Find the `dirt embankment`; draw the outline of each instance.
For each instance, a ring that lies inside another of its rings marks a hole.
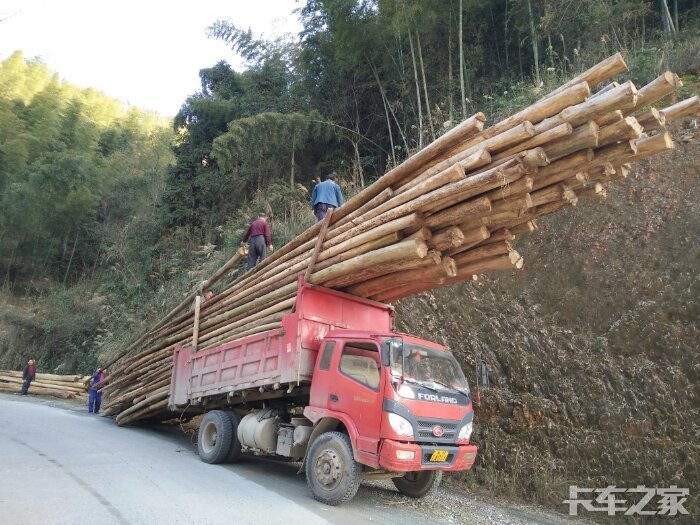
[[[569,485],[604,487],[608,485],[662,487],[673,485],[690,488],[687,522],[700,522],[697,493],[700,488],[700,351],[700,130],[689,128],[675,131],[679,149],[658,159],[638,164],[626,182],[609,189],[606,202],[582,201],[574,209],[539,222],[539,231],[515,247],[525,258],[525,269],[405,300],[399,308],[399,328],[445,342],[460,356],[474,384],[473,361],[483,359],[488,365],[492,386],[476,413],[475,439],[481,450],[480,461],[473,471],[460,476],[460,482],[511,497],[550,504],[565,512]]]

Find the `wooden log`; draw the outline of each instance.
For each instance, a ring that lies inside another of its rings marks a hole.
[[[670,71],[667,71],[645,86],[639,88],[637,105],[640,107],[655,103],[673,92],[679,87],[683,85],[679,77]]]
[[[572,126],[567,121],[548,130],[538,134],[527,140],[521,143],[504,150],[492,157],[492,161],[496,161],[508,158],[524,150],[528,150],[543,145],[571,134],[573,130]]]
[[[480,243],[479,242],[479,246],[483,246],[489,244],[504,242],[511,243],[515,239],[515,235],[511,231],[510,229],[498,229],[491,233],[489,237]]]
[[[445,227],[450,225],[463,223],[470,218],[479,217],[491,211],[491,201],[484,196],[449,207],[432,215],[425,219],[424,224],[433,230]]]
[[[423,217],[421,213],[414,212],[388,221],[380,221],[376,218],[381,217],[385,214],[374,216],[342,234],[326,240],[322,245],[322,251],[318,258],[321,261],[356,247],[383,237],[389,234],[410,229],[414,227],[420,228],[423,222]]]
[[[305,282],[308,280],[313,270],[319,255],[323,243],[326,238],[327,233],[330,220],[332,216],[334,209],[330,208],[327,212],[322,222],[323,222],[310,259],[304,277]]]
[[[590,98],[593,98],[600,95],[605,93],[608,91],[617,87],[619,87],[619,83],[614,81],[613,81],[602,88],[596,92],[592,94]]]
[[[61,375],[45,373],[35,373],[35,380],[50,381],[62,383],[73,383],[82,381],[82,376],[73,374],[71,375]],[[0,370],[0,375],[22,377],[23,373],[22,371],[6,370]]]
[[[333,225],[337,228],[377,207],[378,206],[391,199],[395,193],[391,188],[387,188],[375,197],[353,212],[347,215],[342,219]]]
[[[560,159],[546,167],[541,168],[534,176],[534,191],[542,188],[565,180],[591,163],[595,157],[592,149],[580,151]]]
[[[661,112],[667,123],[674,121],[687,116],[695,116],[700,115],[700,97],[695,96],[677,103],[669,107],[662,109]]]
[[[455,256],[455,262],[460,269],[477,261],[497,256],[505,255],[509,258],[512,267],[522,258],[518,252],[514,250],[509,242],[498,242],[481,246]],[[482,273],[480,272],[472,272],[475,273]]]
[[[463,181],[449,185],[451,192],[445,192],[440,199],[431,199],[420,207],[421,211],[428,214],[433,214],[491,190],[511,184],[523,176],[527,171],[519,161],[515,160],[480,173],[471,175]]]
[[[514,226],[509,229],[505,231],[511,231],[515,235],[519,235],[526,234],[534,232],[537,228],[536,222],[533,220],[528,220],[520,224]]]
[[[259,321],[262,319],[266,320],[266,324],[272,316],[277,315],[281,312],[289,312],[295,306],[296,296],[273,304],[253,315],[247,316],[234,322],[227,324],[209,332],[202,336],[201,341],[203,342],[236,329],[250,325],[250,323]]]
[[[193,327],[192,346],[192,351],[193,353],[197,352],[197,348],[199,336],[200,320],[201,296],[197,296],[195,300],[195,306]]]
[[[491,234],[486,226],[480,226],[474,227],[470,225],[469,229],[464,228],[464,224],[461,228],[464,238],[462,243],[460,246],[444,251],[445,255],[451,257],[457,254],[465,251],[488,240],[491,236]]]
[[[497,256],[481,259],[459,267],[458,269],[457,276],[445,280],[445,285],[454,284],[462,281],[466,277],[470,277],[473,275],[487,273],[495,271],[505,271],[523,268],[524,261],[522,257],[513,263],[510,255],[497,255]]]
[[[580,189],[575,192],[578,198],[586,199],[595,198],[606,198],[606,193],[602,184],[597,182],[596,182],[591,185]]]
[[[412,283],[433,283],[452,275],[456,275],[457,269],[455,262],[452,258],[444,258],[442,264],[419,269],[394,272],[373,278],[362,282],[347,289],[346,292],[362,297],[368,297],[380,292],[402,285]]]
[[[534,184],[534,178],[531,176],[525,176],[512,183],[488,192],[483,196],[492,200],[505,199],[514,196],[530,192],[533,188]]]
[[[39,380],[35,380],[31,382],[32,387],[65,391],[77,392],[84,391],[83,386],[74,386],[67,384],[62,385],[57,383],[45,383]],[[4,375],[0,375],[0,381],[21,385],[24,381],[19,377]]]
[[[627,156],[636,154],[638,148],[636,142],[638,141],[623,141],[621,142],[601,147],[595,150],[595,157],[590,166],[599,166],[608,163],[615,163],[618,159],[622,159]]]
[[[585,82],[592,87],[600,83],[610,79],[619,74],[628,72],[629,70],[620,53],[616,54],[593,66],[586,71],[549,93],[545,98],[550,98],[575,85],[580,83]],[[600,95],[611,90],[601,90]]]
[[[166,399],[169,395],[169,388],[163,388],[157,391],[147,398],[119,414],[116,419],[118,425],[123,424],[124,420],[128,415],[136,412],[140,409],[144,408],[159,401]]]
[[[441,156],[455,145],[462,142],[482,129],[485,118],[482,113],[477,113],[452,130],[431,143],[396,167],[389,171],[382,177],[350,199],[335,213],[338,220],[361,206],[385,189],[410,176],[424,170],[429,163],[434,159]]]
[[[533,137],[536,133],[533,124],[526,120],[511,128],[472,145],[469,143],[463,145],[459,145],[449,152],[450,156],[458,158],[460,157],[465,158],[470,155],[476,153],[480,150],[485,149],[492,153],[507,149],[512,145],[520,143]]]
[[[526,121],[536,123],[558,114],[567,107],[581,103],[590,95],[590,88],[588,83],[584,81],[578,81],[566,86],[562,86],[534,104],[507,118],[480,133],[468,142],[464,147],[469,147],[484,141]]]
[[[600,129],[598,145],[603,146],[624,140],[631,140],[639,138],[642,134],[643,130],[641,126],[635,117],[629,116],[616,123],[604,127]]]
[[[464,242],[464,235],[461,229],[455,225],[441,230],[436,231],[432,237],[428,247],[438,251],[442,251],[459,246]]]
[[[602,116],[598,117],[594,119],[597,124],[601,127],[612,124],[618,122],[624,118],[624,113],[620,110],[614,110]]]
[[[533,206],[540,206],[547,203],[557,201],[564,200],[568,202],[572,205],[576,205],[577,199],[577,194],[569,188],[566,184],[560,183],[545,187],[531,194]]]
[[[316,269],[320,270],[338,263],[377,249],[397,243],[403,238],[400,232],[394,232],[351,249],[337,255],[324,260],[316,264]],[[427,243],[430,239],[430,229],[423,228],[418,232],[408,238],[413,239],[422,240]],[[418,234],[424,230],[428,232],[427,238],[423,238]]]
[[[598,146],[599,136],[599,127],[594,121],[590,121],[573,130],[572,134],[545,145],[543,148],[550,161],[564,157],[578,151]]]
[[[334,237],[335,238],[344,234],[352,228],[358,225],[393,209],[433,190],[450,183],[459,181],[465,179],[465,174],[464,170],[460,164],[456,164],[404,191],[400,193],[385,203],[374,208],[362,216],[357,218],[340,228],[336,228],[329,235],[329,244]],[[324,250],[328,247],[324,243]]]
[[[38,387],[32,383],[29,390],[29,394],[34,395],[47,395],[64,399],[69,399],[74,398],[76,394],[64,390],[45,388]],[[0,383],[0,390],[19,393],[22,387],[14,383]]]
[[[643,130],[648,131],[656,130],[665,128],[666,124],[665,116],[657,109],[652,107],[647,111],[636,114],[635,117]]]
[[[274,328],[281,325],[282,319],[291,312],[291,309],[287,309],[257,320],[246,323],[242,326],[221,333],[207,342],[205,349],[209,349],[233,340]]]
[[[361,269],[380,265],[384,263],[406,260],[414,258],[422,258],[426,256],[428,251],[428,247],[424,242],[415,240],[400,241],[400,243],[376,250],[342,262],[325,269],[312,274],[309,280],[310,284],[322,284],[344,274],[349,274]]]
[[[627,106],[634,107],[637,99],[637,89],[631,81],[628,81],[618,87],[607,92],[596,98],[590,99],[574,106],[570,106],[562,110],[558,115],[549,118],[539,123],[535,128],[537,133],[540,133],[553,128],[562,123],[567,122],[576,127],[600,117],[623,106]]]
[[[620,162],[626,162],[634,160],[640,160],[674,149],[675,146],[669,132],[665,132],[649,137],[637,139],[634,143],[636,149],[632,152],[628,152],[624,155],[620,155],[615,158]]]

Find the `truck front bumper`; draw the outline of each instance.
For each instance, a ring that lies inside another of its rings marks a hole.
[[[477,447],[473,445],[425,445],[414,443],[406,443],[385,439],[381,444],[379,461],[380,467],[388,471],[399,472],[405,472],[423,470],[436,470],[453,471],[466,470],[472,467],[476,457]],[[446,452],[445,461],[435,461],[436,457],[444,457]],[[436,451],[440,453],[435,455]]]

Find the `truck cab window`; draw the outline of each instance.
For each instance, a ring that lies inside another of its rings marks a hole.
[[[357,342],[350,342],[345,344],[341,357],[339,368],[341,372],[356,381],[366,386],[375,390],[379,390],[380,382],[380,371],[379,352],[377,346],[371,343]]]
[[[336,342],[332,341],[326,343],[324,347],[319,365],[319,369],[324,371],[329,370],[334,349]]]

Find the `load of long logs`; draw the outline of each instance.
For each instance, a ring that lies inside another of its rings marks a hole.
[[[370,185],[254,268],[221,288],[214,298],[202,303],[197,290],[110,362],[118,362],[104,390],[110,396],[104,410],[121,424],[140,419],[166,417],[173,345],[189,345],[200,351],[249,335],[280,327],[282,318],[294,308],[297,277],[305,274],[306,281],[380,301],[389,302],[441,286],[474,279],[477,274],[522,268],[523,258],[513,247],[513,240],[536,229],[535,219],[576,205],[579,199],[604,198],[609,184],[626,179],[631,163],[674,148],[666,127],[670,122],[700,113],[700,102],[697,96],[661,109],[651,106],[674,92],[682,81],[669,71],[638,90],[631,81],[609,83],[593,93],[591,89],[628,70],[619,53],[588,70],[525,109],[484,130],[485,117],[481,112],[473,115]],[[201,287],[206,290],[222,279],[243,257],[239,252]]]
[[[47,395],[64,399],[86,399],[88,389],[91,376],[71,375],[57,375],[53,374],[37,373],[35,379],[32,381],[29,392],[33,394]],[[16,393],[20,392],[23,382],[22,371],[0,370],[0,391],[14,392]]]

